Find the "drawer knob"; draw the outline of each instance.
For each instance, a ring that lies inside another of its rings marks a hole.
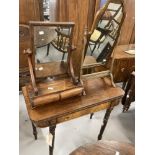
[[[121,72],[124,72],[125,68],[121,68]]]

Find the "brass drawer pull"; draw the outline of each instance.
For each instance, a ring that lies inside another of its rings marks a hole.
[[[121,72],[124,72],[125,68],[121,68]]]

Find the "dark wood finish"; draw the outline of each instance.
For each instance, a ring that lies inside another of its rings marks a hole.
[[[112,54],[112,59],[114,59],[112,72],[114,80],[114,82],[126,82],[129,77],[131,72],[135,70],[135,55],[129,54],[124,52],[124,51],[132,49],[135,49],[135,45],[133,44],[129,44],[131,45],[119,45],[115,47],[117,48],[115,48],[113,53],[115,54]],[[110,64],[110,61],[109,62]]]
[[[71,153],[69,154],[72,155],[116,155],[116,152],[119,152],[119,155],[135,155],[135,149],[133,145],[128,143],[124,143],[115,141],[101,141],[97,142],[93,144],[87,144],[83,146],[81,146],[75,150]]]
[[[53,145],[49,146],[49,155],[53,155],[54,147],[55,135],[55,131],[56,125],[53,125],[49,127],[49,133],[51,133],[53,137],[52,140],[52,144]]]
[[[106,126],[106,127],[108,120],[110,116],[110,114],[114,107],[114,106],[116,103],[114,103],[112,102],[106,111],[106,113],[103,120],[103,125],[101,126],[100,132],[98,136],[98,140],[101,140],[102,139],[102,136]],[[119,100],[118,101],[116,100],[115,102],[119,102]],[[118,103],[117,104],[118,104]]]
[[[32,123],[34,122],[31,122],[33,131],[33,134],[36,141],[37,139],[37,130],[34,124]]]
[[[135,99],[135,74],[133,71],[129,78],[126,84],[125,89],[125,94],[122,99],[123,108],[123,112],[129,111],[127,110],[130,108],[131,102],[133,102]]]
[[[57,124],[88,114],[112,107],[118,105],[118,102],[114,102],[119,100],[124,95],[124,91],[120,88],[119,87],[115,87],[115,88],[111,86],[111,82],[109,79],[105,78],[106,79],[102,79],[98,78],[100,79],[93,79],[85,81],[84,82],[84,87],[86,91],[86,95],[77,97],[69,98],[60,102],[53,102],[52,104],[48,104],[45,106],[39,107],[35,109],[31,109],[31,104],[27,89],[28,86],[23,87],[23,94],[25,99],[26,105],[28,112],[30,118],[35,125],[42,128],[43,127],[55,126]],[[52,143],[52,149],[50,146],[50,155],[52,154],[54,145],[54,139]],[[99,133],[101,134],[104,132],[102,131]]]
[[[90,118],[91,120],[94,114],[93,112],[91,115],[90,113]]]

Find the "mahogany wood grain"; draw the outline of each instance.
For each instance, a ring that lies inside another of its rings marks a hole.
[[[29,21],[32,20],[43,20],[40,15],[40,10],[41,12],[40,8],[41,10],[39,3],[40,5],[40,0],[19,0],[19,23],[22,24],[27,24],[28,26]]]
[[[124,45],[132,43],[132,41],[134,41],[135,36],[134,32],[135,22],[135,0],[124,0],[124,4],[125,8],[126,16],[124,20],[124,22],[121,29],[121,33],[119,38],[118,45]]]
[[[114,51],[114,55],[112,56],[114,60],[114,62],[112,71],[114,79],[114,82],[126,82],[129,77],[131,72],[135,70],[135,55],[133,55],[123,52],[130,49],[135,49],[135,45],[133,44],[130,45],[120,45],[116,47]]]
[[[19,29],[20,33],[19,31],[19,72],[20,70],[19,77],[19,86],[20,88],[30,81],[29,78],[30,74],[28,69],[28,65],[27,58],[23,53],[23,50],[30,48],[30,37],[28,24],[30,20],[43,20],[42,10],[41,3],[42,5],[42,0],[19,0],[19,25],[20,23]]]
[[[110,102],[114,100],[120,99],[124,94],[124,92],[121,88],[117,87],[116,88],[112,87],[110,82],[106,78],[105,80],[101,79],[90,79],[92,80],[85,81],[84,84],[84,88],[86,92],[86,95],[84,96],[75,97],[64,100],[60,102],[54,102],[51,104],[33,109],[31,108],[30,99],[27,90],[27,86],[23,87],[23,94],[25,99],[26,105],[30,119],[39,127],[45,127],[49,126],[54,123],[58,124],[59,123],[75,118],[94,112],[104,109],[106,109],[110,106]]]
[[[72,155],[116,155],[116,152],[119,152],[120,155],[135,155],[135,149],[133,144],[120,142],[114,141],[101,141],[97,142],[93,144],[88,144],[81,146],[75,150],[71,153],[69,154]]]
[[[59,61],[55,62],[57,61],[53,62],[43,63],[35,64],[36,71],[35,69],[36,76],[37,78],[50,77],[51,75],[53,76],[62,75],[60,74],[65,74],[67,71],[67,63],[65,62],[57,62]],[[39,70],[39,68],[42,68],[42,70]]]

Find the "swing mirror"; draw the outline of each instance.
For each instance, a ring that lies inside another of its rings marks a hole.
[[[104,66],[109,59],[117,42],[120,32],[121,27],[125,16],[123,4],[122,0],[116,0],[118,1],[113,0],[109,0],[105,1],[105,0],[100,2],[103,4],[99,10],[97,12],[94,18],[94,20],[91,29],[88,33],[87,38],[87,45],[85,49],[85,54],[83,68],[85,68],[84,73],[91,74],[89,73],[95,72],[95,69],[93,68],[88,68],[85,66],[91,66],[91,64],[95,64],[98,66]]]

